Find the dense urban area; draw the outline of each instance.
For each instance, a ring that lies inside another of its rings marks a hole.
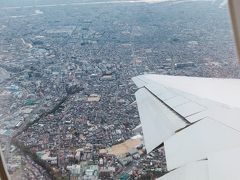
[[[240,78],[239,67],[236,60],[235,49],[227,6],[220,1],[172,2],[143,1],[137,2],[118,1],[114,4],[111,0],[100,4],[99,1],[68,1],[68,4],[54,4],[62,1],[36,1],[32,5],[29,0],[18,4],[12,0],[0,6],[0,137],[1,147],[5,157],[9,173],[13,179],[35,179],[39,180],[58,179],[153,179],[166,173],[166,164],[163,145],[159,147],[150,153],[146,154],[143,136],[138,127],[140,121],[134,95],[137,89],[131,78],[138,75],[146,73],[193,76],[235,78]]]

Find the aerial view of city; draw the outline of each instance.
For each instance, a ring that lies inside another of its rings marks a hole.
[[[236,59],[235,47],[228,9],[226,1],[220,0],[201,0],[197,1],[187,0],[117,0],[38,0],[8,1],[0,0],[0,145],[4,155],[8,171],[13,180],[27,179],[32,180],[67,179],[80,180],[133,179],[148,180],[157,178],[167,173],[164,145],[161,145],[150,153],[146,153],[144,142],[144,137],[139,126],[140,122],[138,110],[134,94],[138,87],[132,82],[132,77],[143,74],[152,74],[177,75],[204,77],[240,78],[240,67]]]

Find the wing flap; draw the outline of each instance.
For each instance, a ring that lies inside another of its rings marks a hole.
[[[172,170],[176,168],[180,167],[188,163],[207,158],[208,154],[230,148],[234,148],[240,146],[240,133],[237,131],[232,129],[217,121],[213,120],[209,118],[206,118],[198,122],[179,132],[164,142],[165,152],[166,152],[167,166],[168,170]]]
[[[187,124],[183,121],[181,117],[180,117],[154,96],[146,89],[145,88],[141,88],[135,93],[137,101],[138,108],[141,122],[144,135],[145,144],[147,151],[148,152],[152,152],[151,151],[162,143],[169,137],[173,135],[176,131],[186,126]]]
[[[208,165],[206,160],[202,161],[198,161],[193,163],[191,163],[187,165],[170,172],[162,177],[157,179],[160,180],[209,180]]]

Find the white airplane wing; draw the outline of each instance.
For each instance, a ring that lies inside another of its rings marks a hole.
[[[160,180],[184,179],[188,180],[234,180],[240,179],[240,171],[233,172],[232,166],[236,165],[240,158],[240,96],[238,96],[240,89],[240,80],[236,79],[220,79],[156,75],[143,75],[132,78],[138,87],[138,91],[135,93],[141,122],[143,131],[145,144],[147,152],[150,152],[161,144],[164,144],[167,163],[168,174],[160,178]],[[233,155],[237,155],[235,159]],[[232,161],[232,165],[228,164]]]

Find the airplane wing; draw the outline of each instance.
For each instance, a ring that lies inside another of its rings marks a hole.
[[[139,89],[135,94],[137,102],[143,133],[146,149],[148,153],[162,144],[164,145],[167,163],[168,174],[160,178],[160,180],[170,180],[174,179],[185,180],[234,180],[240,179],[240,172],[236,168],[240,159],[240,98],[238,95],[240,91],[240,80],[236,79],[221,79],[205,78],[155,75],[151,74],[134,77],[133,80]]]

